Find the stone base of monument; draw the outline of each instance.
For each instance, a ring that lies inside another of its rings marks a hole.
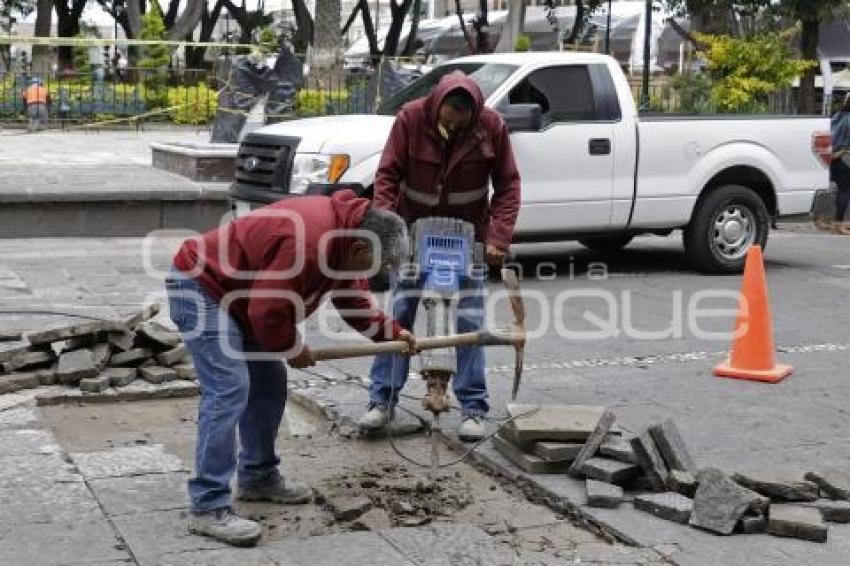
[[[153,166],[188,178],[195,181],[210,182],[228,182],[233,180],[234,176],[238,144],[232,143],[164,142],[153,142],[151,145]]]

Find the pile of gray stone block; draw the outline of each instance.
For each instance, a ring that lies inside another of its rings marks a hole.
[[[531,474],[566,474],[586,482],[587,506],[616,509],[629,500],[636,509],[669,520],[722,535],[764,533],[819,542],[827,540],[827,522],[850,523],[850,470],[813,472],[795,477],[774,473],[727,474],[714,467],[698,468],[676,424],[670,418],[627,437],[615,427],[615,415],[604,407],[564,405],[508,405],[510,420],[493,439],[494,447],[512,463]]]
[[[0,343],[0,394],[42,386],[61,385],[76,387],[87,393],[102,393],[108,389],[125,387],[137,379],[157,384],[178,380],[196,380],[196,374],[188,352],[178,333],[153,320],[160,310],[160,304],[153,303],[121,320],[94,320],[27,333],[5,332]]]

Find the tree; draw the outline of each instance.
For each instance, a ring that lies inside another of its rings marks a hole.
[[[661,4],[678,16],[688,15],[692,32],[697,32],[721,35],[734,35],[736,16],[770,0],[661,0]]]
[[[36,7],[35,37],[49,37],[50,35],[52,20],[53,0],[37,0]],[[33,50],[32,64],[34,72],[43,74],[48,72],[49,68],[48,56],[49,50],[48,46],[34,45]]]
[[[224,6],[239,25],[240,31],[239,43],[246,44],[252,43],[255,32],[271,23],[272,17],[265,14],[264,4],[264,0],[259,0],[256,9],[250,11],[247,7],[246,0],[242,0],[238,7],[232,0],[224,0]]]
[[[78,36],[80,32],[80,22],[87,0],[54,0],[54,5],[57,17],[57,32],[59,37],[70,38]],[[60,46],[58,49],[59,69],[67,69],[73,67],[73,49],[69,46]]]
[[[379,46],[376,29],[372,17],[371,11],[367,0],[358,0],[354,10],[343,28],[342,33],[347,31],[357,14],[361,15],[373,65],[378,65],[382,58],[398,56],[411,46],[409,37],[404,47],[400,49],[400,40],[404,24],[414,4],[414,0],[390,0],[390,7],[391,21],[382,50]]]
[[[3,0],[0,3],[0,31],[5,35],[11,35],[14,25],[20,18],[25,17],[31,13],[35,7],[33,0]],[[7,68],[11,66],[9,45],[0,45],[0,62],[3,67]]]
[[[339,84],[342,78],[342,70],[341,59],[342,55],[341,16],[341,5],[340,0],[316,0],[314,38],[313,48],[311,54],[311,73],[324,88],[339,88]]]
[[[142,18],[142,26],[140,35],[140,39],[152,41],[161,41],[166,39],[166,28],[161,10],[156,0],[151,0],[151,5],[149,9]],[[138,62],[140,67],[146,69],[161,69],[165,67],[169,64],[171,57],[170,48],[166,45],[160,44],[158,45],[146,45],[141,48],[141,60]]]
[[[494,50],[497,52],[512,52],[516,43],[523,30],[525,17],[525,0],[509,0],[509,4],[507,17],[503,27],[499,42]]]
[[[576,0],[576,15],[569,35],[563,41],[568,44],[572,44],[577,42],[580,34],[585,28],[590,17],[596,10],[600,8],[603,3],[607,3],[607,0]]]

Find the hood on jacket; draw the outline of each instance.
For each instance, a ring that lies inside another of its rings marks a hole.
[[[371,204],[368,199],[357,197],[353,190],[347,189],[335,192],[331,196],[331,204],[336,220],[337,230],[355,230],[360,226]],[[343,237],[335,237],[325,242],[330,248],[324,250],[331,266],[338,266],[347,249],[355,238]]]
[[[475,81],[460,70],[457,70],[442,77],[438,84],[426,99],[425,104],[425,110],[429,120],[432,124],[436,125],[439,117],[439,110],[444,100],[449,93],[456,90],[462,90],[468,93],[471,97],[474,103],[472,122],[474,124],[478,119],[484,106],[484,97],[479,87]]]

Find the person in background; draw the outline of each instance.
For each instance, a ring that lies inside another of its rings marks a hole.
[[[837,187],[835,218],[832,228],[837,232],[844,235],[850,235],[850,222],[847,218],[847,211],[850,204],[850,92],[844,98],[842,105],[838,112],[833,115],[831,122],[831,128],[833,151],[833,155],[830,168],[830,177]]]
[[[30,86],[23,91],[22,96],[24,104],[26,108],[28,119],[28,131],[31,132],[43,129],[47,127],[48,115],[48,106],[50,101],[50,97],[48,91],[43,85],[40,78],[34,76],[30,82]]]

